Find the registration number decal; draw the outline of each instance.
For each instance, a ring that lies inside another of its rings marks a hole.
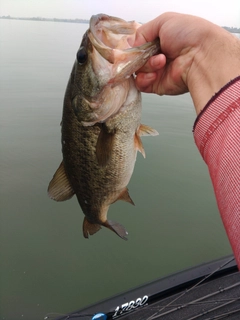
[[[137,298],[136,300],[132,300],[129,302],[125,303],[120,306],[118,306],[116,307],[114,315],[113,314],[112,319],[116,319],[115,318],[120,316],[124,313],[129,312],[133,310],[146,304],[148,300],[148,296],[146,295],[141,298]]]

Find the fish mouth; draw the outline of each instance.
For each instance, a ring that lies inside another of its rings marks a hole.
[[[129,79],[135,72],[145,64],[149,57],[159,52],[160,48],[160,44],[159,39],[146,43],[142,46],[136,47],[131,46],[134,42],[137,28],[141,25],[134,21],[128,22],[119,18],[109,16],[105,14],[99,14],[91,17],[89,30],[86,35],[89,41],[89,62],[93,71],[94,76],[97,80],[98,84],[98,91],[93,96],[84,98],[85,102],[89,105],[91,111],[87,115],[87,117],[81,122],[85,126],[91,126],[98,122],[106,122],[112,116],[116,114],[123,109],[124,104],[130,92],[137,92],[133,79]]]
[[[105,14],[99,14],[97,15],[93,15],[90,20],[90,31],[89,38],[93,45],[103,57],[111,63],[115,63],[119,54],[126,50],[132,48],[129,44],[134,42],[136,30],[141,25],[134,21],[128,22],[122,19],[116,17],[112,17]]]
[[[136,31],[140,24],[134,21],[128,22],[122,19],[104,14],[99,14],[97,15],[93,15],[90,20],[90,26],[88,36],[94,48],[101,57],[110,64],[111,72],[108,73],[109,76],[108,83],[116,84],[129,77],[136,71],[145,64],[149,57],[160,52],[160,43],[158,38],[155,41],[146,43],[138,47],[132,47],[131,44],[133,44],[135,39]],[[97,63],[96,61],[94,69],[97,69]],[[97,62],[100,57],[95,58]]]

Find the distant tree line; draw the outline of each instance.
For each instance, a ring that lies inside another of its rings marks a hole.
[[[224,26],[223,28],[232,33],[240,33],[240,28],[228,27]]]
[[[79,18],[73,19],[67,19],[51,18],[33,17],[28,18],[20,17],[12,17],[9,15],[7,16],[0,16],[0,19],[6,19],[23,20],[40,21],[49,21],[58,22],[75,23],[89,23],[89,20],[85,19],[77,19]],[[224,26],[223,28],[232,33],[240,33],[240,28],[230,27],[228,27]]]
[[[12,17],[8,15],[9,16],[0,16],[0,19],[5,19],[22,20],[39,21],[47,21],[58,22],[75,23],[89,23],[89,20],[85,19],[77,19],[79,18],[73,19],[66,19],[52,18],[34,17],[28,17],[30,18],[24,17]]]

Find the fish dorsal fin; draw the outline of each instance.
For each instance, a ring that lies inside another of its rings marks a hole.
[[[125,240],[129,240],[127,238],[128,233],[124,227],[120,224],[116,222],[109,220],[107,220],[107,221],[103,223],[103,225],[114,232],[120,237]]]
[[[89,222],[86,217],[84,217],[83,226],[83,234],[85,238],[88,238],[88,235],[92,235],[99,231],[101,229],[101,225],[99,224],[94,224]]]
[[[140,137],[138,133],[139,132],[136,132],[134,138],[134,144],[136,149],[140,152],[141,152],[144,158],[146,157],[144,148]]]
[[[101,124],[101,129],[98,138],[96,148],[96,155],[98,163],[101,166],[106,166],[112,154],[113,147],[114,141],[115,132],[109,132],[105,124]]]
[[[141,123],[138,129],[138,135],[141,136],[145,136],[147,135],[156,136],[160,134],[154,129],[149,126],[142,124]]]
[[[62,161],[59,167],[55,173],[52,179],[49,184],[48,189],[48,194],[50,198],[56,201],[64,201],[70,199],[74,194],[75,193],[71,186],[66,174],[63,163]]]
[[[127,202],[133,205],[135,205],[133,201],[130,196],[127,188],[125,188],[119,195],[115,201],[113,202],[116,202],[118,200],[122,200]]]

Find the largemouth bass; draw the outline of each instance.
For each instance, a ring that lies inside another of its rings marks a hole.
[[[147,43],[139,47],[132,48],[130,44],[134,42],[135,32],[139,25],[135,22],[127,22],[121,19],[101,14],[91,17],[90,26],[84,35],[74,63],[65,94],[62,119],[62,146],[63,160],[53,177],[48,188],[48,193],[51,198],[57,201],[63,201],[69,199],[75,194],[85,216],[83,224],[83,234],[85,238],[95,233],[103,226],[113,231],[123,239],[127,240],[127,233],[124,227],[118,223],[107,219],[107,213],[110,205],[118,200],[123,200],[134,204],[128,192],[127,186],[133,172],[138,150],[146,157],[140,136],[145,135],[158,135],[157,131],[145,125],[140,124],[141,112],[141,95],[135,85],[133,73],[143,66],[148,59],[159,51],[159,41]]]

